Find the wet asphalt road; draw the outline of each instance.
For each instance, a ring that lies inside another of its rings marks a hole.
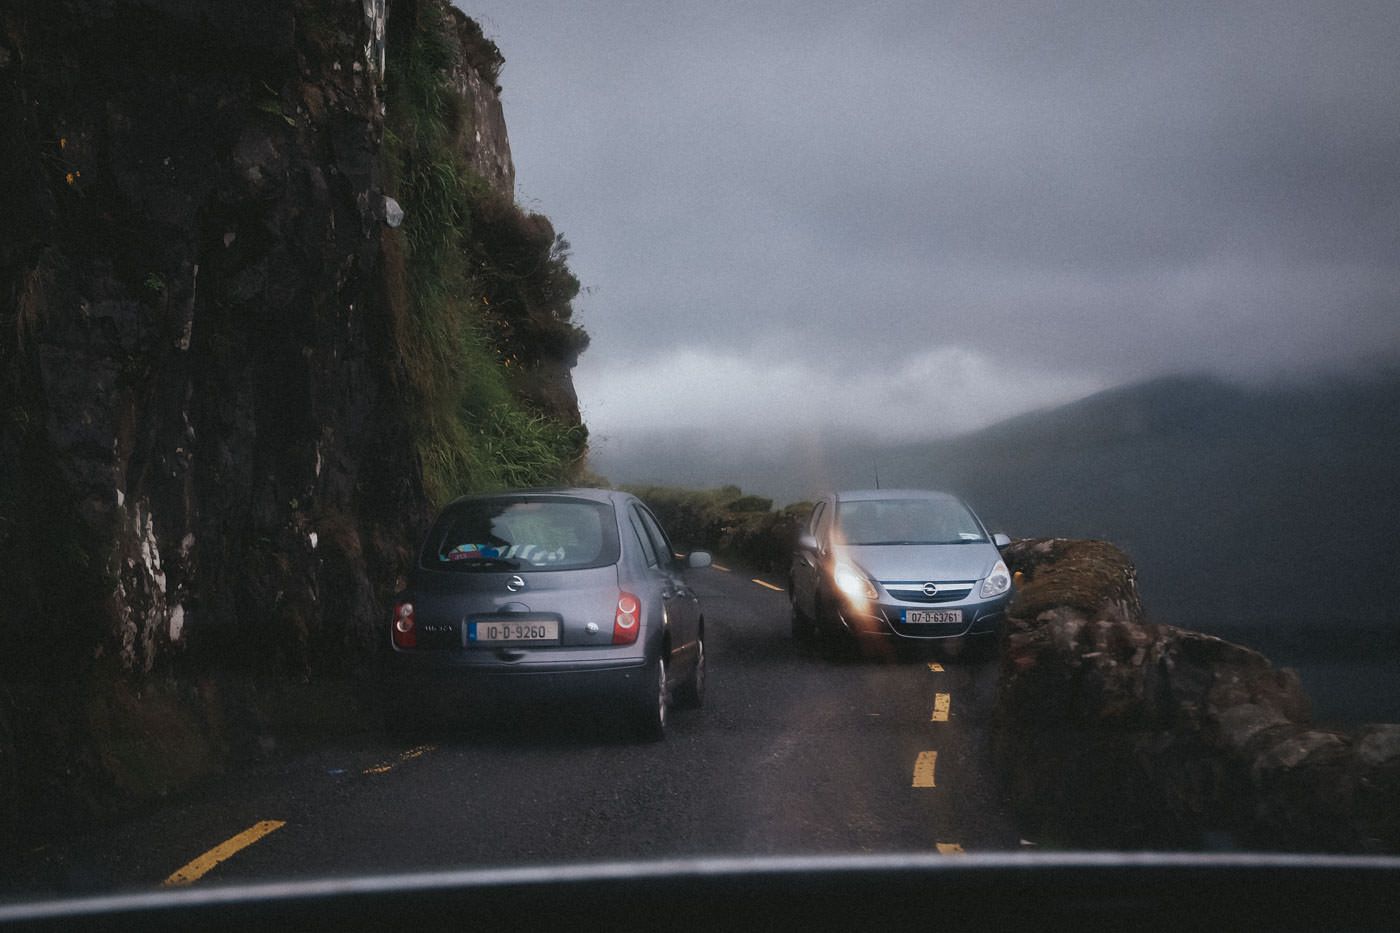
[[[675,711],[668,739],[657,745],[637,744],[583,713],[490,729],[431,733],[407,741],[374,732],[246,771],[67,847],[58,859],[52,851],[34,857],[63,864],[61,876],[35,879],[40,888],[76,891],[155,886],[207,852],[251,830],[258,840],[205,859],[197,884],[434,869],[680,856],[1015,850],[1020,841],[1000,795],[990,759],[989,728],[996,678],[996,661],[946,657],[936,652],[897,658],[829,658],[791,643],[787,598],[736,569],[691,571],[706,617],[709,688],[704,709]]]

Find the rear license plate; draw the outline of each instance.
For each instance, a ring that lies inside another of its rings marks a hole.
[[[469,622],[466,628],[466,646],[493,646],[507,644],[555,644],[559,642],[560,623],[556,620],[535,620],[485,621]]]
[[[953,609],[951,610],[905,610],[904,618],[905,624],[962,624],[962,610]]]

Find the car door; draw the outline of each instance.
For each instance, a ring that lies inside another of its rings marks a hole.
[[[638,506],[638,511],[656,550],[664,580],[662,596],[672,628],[672,662],[679,661],[686,666],[693,664],[698,645],[699,611],[698,597],[685,581],[683,566],[660,523],[646,506]]]
[[[625,510],[626,522],[632,538],[631,550],[640,557],[643,583],[641,587],[647,592],[638,594],[650,599],[657,599],[665,588],[668,581],[660,566],[660,558],[652,538],[646,528],[637,504],[631,503]]]
[[[626,513],[629,527],[636,540],[635,550],[641,555],[644,565],[643,574],[646,581],[644,600],[660,599],[665,609],[664,617],[669,628],[674,630],[675,624],[673,605],[675,599],[674,588],[669,575],[662,565],[662,557],[653,535],[647,527],[640,505],[634,502],[628,506]],[[672,655],[678,640],[677,635],[671,631]],[[667,658],[668,665],[673,659]]]

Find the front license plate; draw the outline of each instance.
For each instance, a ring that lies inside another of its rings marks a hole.
[[[906,624],[962,624],[962,610],[953,609],[951,610],[906,610],[904,620]]]
[[[466,646],[492,646],[506,644],[519,644],[558,643],[560,623],[556,620],[513,620],[509,621],[485,621],[469,622],[466,628]]]

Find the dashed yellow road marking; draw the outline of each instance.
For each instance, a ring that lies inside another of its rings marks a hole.
[[[206,852],[182,867],[165,879],[163,886],[180,886],[190,884],[198,880],[219,864],[274,831],[285,825],[284,821],[268,820],[256,824]]]
[[[756,578],[753,578],[751,582],[758,584],[758,585],[777,592],[784,592],[783,588],[766,582]]]
[[[935,780],[935,769],[937,757],[937,751],[926,751],[919,753],[914,768],[912,786],[916,788],[931,788],[936,787]]]
[[[946,693],[937,693],[935,696],[935,702],[931,718],[932,722],[945,722],[949,719],[950,703],[950,694]]]
[[[943,667],[940,663],[930,662],[928,664],[928,669],[932,672],[940,673],[945,671]]]
[[[412,748],[402,753],[393,761],[381,763],[366,769],[362,773],[366,775],[376,775],[389,772],[398,765],[417,758],[436,749],[436,745],[424,745]]]
[[[712,562],[711,566],[716,570],[723,572],[730,572],[730,568],[727,567],[716,562]]]
[[[936,843],[937,851],[943,855],[961,855],[965,854],[964,850],[961,845],[954,843],[941,843]]]

